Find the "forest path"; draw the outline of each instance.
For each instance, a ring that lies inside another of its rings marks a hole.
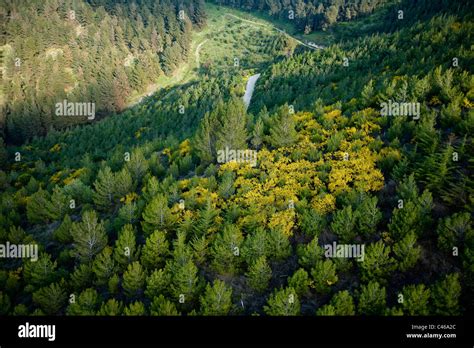
[[[206,39],[198,45],[195,51],[195,53],[196,65],[199,70],[200,67],[200,55],[199,55],[201,47],[209,40],[207,39]]]

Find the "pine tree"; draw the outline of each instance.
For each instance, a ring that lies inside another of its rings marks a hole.
[[[135,261],[138,260],[139,253],[140,251],[136,244],[135,232],[132,225],[126,224],[120,232],[114,248],[114,259],[123,270],[126,266]]]
[[[40,188],[40,190],[32,195],[27,199],[27,213],[28,221],[33,224],[38,223],[47,223],[54,219],[54,214],[50,213],[54,210],[50,202],[50,198],[48,192]]]
[[[148,163],[144,156],[143,151],[139,148],[135,149],[130,156],[130,161],[127,161],[126,168],[130,173],[134,182],[138,184],[141,183],[142,178],[146,173],[148,171],[149,167]]]
[[[61,224],[53,233],[53,238],[63,244],[68,244],[72,242],[71,230],[72,224],[71,217],[70,219],[69,215],[65,215],[63,220]]]
[[[99,316],[119,316],[122,314],[123,308],[123,304],[119,301],[115,300],[117,299],[111,298],[113,299],[109,299],[106,303],[102,303],[102,304],[97,314]]]
[[[381,315],[385,312],[386,308],[386,291],[385,287],[380,286],[378,282],[374,281],[370,281],[367,285],[363,285],[361,289],[359,300],[358,309],[358,313],[364,315]]]
[[[264,135],[264,124],[261,118],[258,118],[253,128],[251,140],[251,143],[256,150],[260,149],[263,143]]]
[[[215,141],[216,141],[214,132],[215,122],[215,118],[208,113],[206,113],[200,123],[197,131],[193,140],[193,147],[199,157],[203,163],[207,164],[212,162],[215,155]]]
[[[288,278],[288,286],[294,289],[297,295],[300,297],[307,295],[309,292],[309,288],[311,284],[311,281],[308,274],[303,268],[299,268],[296,272],[294,272],[292,276]]]
[[[398,267],[400,271],[404,272],[414,267],[420,258],[421,254],[421,247],[416,245],[417,239],[414,232],[409,232],[403,239],[396,243],[393,247],[393,251],[398,261]]]
[[[429,315],[429,309],[428,304],[430,297],[430,290],[426,288],[424,284],[420,284],[416,285],[410,285],[403,287],[402,291],[403,297],[403,301],[402,305],[404,310],[404,313],[411,316],[422,315]]]
[[[432,301],[434,308],[434,314],[442,316],[453,316],[460,315],[460,306],[459,301],[461,296],[461,292],[462,288],[459,280],[460,276],[459,273],[453,273],[447,275],[441,280],[436,283],[432,288]]]
[[[123,313],[124,313],[125,316],[142,316],[146,315],[146,310],[144,304],[140,301],[136,301],[132,303],[131,303],[125,308]]]
[[[103,222],[98,222],[96,211],[86,211],[82,216],[82,222],[73,222],[71,229],[71,234],[74,241],[74,249],[73,254],[82,261],[86,262],[90,262],[93,260],[94,256],[101,252],[103,248],[107,245],[107,236]]]
[[[79,264],[79,265],[75,267],[74,272],[71,274],[70,279],[70,283],[73,288],[77,290],[81,290],[91,286],[92,285],[93,275],[91,267],[89,264]]]
[[[215,280],[212,286],[208,283],[205,290],[204,295],[200,297],[201,309],[202,315],[209,316],[223,316],[228,314],[232,307],[232,303],[231,299],[232,295],[232,287],[226,287],[224,282],[220,280]]]
[[[161,231],[157,230],[150,235],[146,240],[145,245],[142,250],[141,262],[145,267],[149,269],[153,269],[159,267],[163,264],[164,258],[168,255],[169,251],[169,243],[166,238],[166,233]]]
[[[322,260],[324,256],[324,249],[319,246],[317,236],[311,242],[306,245],[298,245],[297,251],[298,259],[299,264],[304,267],[308,270],[312,269],[316,264],[317,262]]]
[[[138,261],[136,261],[128,265],[127,271],[123,275],[123,279],[122,286],[125,292],[126,296],[132,298],[137,296],[144,291],[143,290],[145,283],[146,278],[146,274],[141,265]]]
[[[212,206],[211,200],[208,200],[203,208],[199,210],[199,215],[198,219],[193,228],[194,232],[195,232],[196,236],[206,236],[212,232],[215,228],[216,223],[215,222],[216,218],[219,214],[219,211]]]
[[[240,267],[241,261],[240,250],[243,239],[242,233],[236,225],[226,225],[222,233],[217,236],[212,246],[212,252],[213,258],[212,265],[216,271],[222,274],[236,274]]]
[[[67,314],[73,316],[92,316],[96,315],[98,304],[99,306],[100,300],[97,291],[91,288],[87,288],[89,289],[84,290],[80,295],[76,297],[75,301],[68,306],[67,310]]]
[[[271,120],[270,133],[268,140],[269,143],[272,147],[277,148],[290,146],[294,144],[297,138],[297,133],[295,129],[295,124],[293,116],[289,112],[288,104],[279,108],[277,114],[273,116]]]
[[[335,311],[335,315],[342,316],[347,316],[354,315],[355,313],[354,305],[352,296],[350,295],[349,291],[345,290],[341,291],[340,291],[334,295],[330,302],[334,307]]]
[[[357,230],[363,235],[367,237],[372,236],[376,232],[377,226],[380,221],[382,217],[382,213],[380,211],[377,207],[377,197],[371,197],[363,200],[361,204],[357,208],[355,213],[356,219]]]
[[[162,269],[154,270],[151,275],[147,277],[146,284],[147,284],[145,294],[150,300],[157,296],[165,292],[169,292],[169,287],[171,280],[171,275],[167,272]]]
[[[265,256],[261,256],[251,265],[247,274],[248,282],[249,286],[256,291],[261,293],[267,289],[272,275],[272,271],[266,260]]]
[[[464,239],[465,240],[469,231],[472,230],[471,218],[470,214],[466,212],[467,213],[456,213],[451,216],[445,218],[440,221],[436,230],[438,237],[438,245],[441,250],[451,252],[453,249],[453,247],[459,247]]]
[[[40,307],[43,312],[47,315],[57,315],[62,308],[66,305],[67,295],[65,289],[66,285],[63,279],[60,283],[53,283],[46,287],[43,287],[37,291],[33,293],[33,302]]]
[[[70,197],[67,196],[63,190],[56,186],[53,190],[53,194],[51,196],[51,204],[47,205],[50,210],[50,215],[53,220],[57,220],[62,219],[65,215],[70,209],[69,205],[70,203]]]
[[[268,259],[280,261],[284,260],[291,255],[291,246],[288,237],[281,228],[274,228],[269,230],[268,237]]]
[[[142,216],[143,217],[142,226],[144,231],[148,234],[150,234],[156,230],[164,230],[168,229],[173,226],[176,220],[168,206],[168,201],[165,195],[158,195],[147,205]]]
[[[97,206],[106,211],[111,209],[113,205],[115,193],[115,178],[110,168],[108,166],[98,171],[97,179],[94,183],[95,192],[93,196],[94,202]]]
[[[274,316],[295,316],[300,314],[300,303],[297,295],[295,290],[289,287],[283,289],[277,290],[270,296],[267,303],[268,305],[264,306],[264,311],[267,315]]]
[[[133,183],[132,178],[129,171],[125,168],[124,167],[121,171],[115,174],[115,185],[114,192],[117,197],[117,198],[121,199],[125,197],[129,193],[133,191]]]
[[[39,287],[43,287],[55,281],[57,277],[56,270],[57,266],[57,262],[51,260],[51,254],[43,253],[39,256],[37,261],[31,261],[25,262],[24,267],[24,274],[25,280],[30,286]]]
[[[356,226],[356,217],[352,210],[352,206],[349,205],[340,210],[334,213],[333,217],[333,221],[331,224],[331,228],[334,233],[338,236],[341,242],[346,243],[353,241],[356,235],[355,224]]]
[[[150,314],[153,316],[179,316],[180,314],[177,309],[175,305],[170,301],[166,299],[163,295],[160,295],[154,298],[150,308]]]
[[[328,259],[323,261],[317,261],[314,267],[312,268],[311,272],[314,282],[314,287],[318,292],[323,294],[329,292],[331,285],[335,284],[338,280],[338,277],[336,273],[336,268],[335,263]]]
[[[364,261],[360,263],[360,267],[362,272],[362,280],[377,280],[380,282],[385,282],[385,280],[389,275],[396,267],[395,260],[389,256],[390,252],[390,246],[385,245],[381,239],[377,243],[373,243],[368,246],[364,257]]]
[[[112,247],[106,246],[96,257],[93,263],[92,267],[92,271],[95,275],[97,280],[97,285],[107,285],[110,278],[114,275],[116,270],[116,266],[114,260],[112,256]]]
[[[246,148],[247,133],[246,129],[247,119],[244,102],[233,97],[222,109],[218,109],[219,126],[216,131],[216,150],[225,150],[226,148],[234,150],[245,150]]]
[[[184,299],[185,303],[193,302],[197,293],[198,289],[198,275],[197,277],[198,269],[191,259],[182,265],[177,267],[175,272],[173,272],[172,280],[171,289],[172,294],[175,299],[180,299],[181,296]]]
[[[268,256],[270,252],[267,238],[267,234],[263,228],[257,228],[253,234],[247,235],[244,242],[242,248],[242,256],[248,265],[252,264],[258,259],[262,256]]]

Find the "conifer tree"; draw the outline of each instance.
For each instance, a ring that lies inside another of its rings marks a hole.
[[[232,298],[232,289],[226,286],[224,282],[220,280],[215,280],[212,286],[208,283],[205,290],[204,295],[200,297],[201,309],[201,313],[206,316],[223,316],[228,314],[232,307],[231,296]]]
[[[381,315],[385,312],[386,308],[386,291],[385,287],[380,286],[379,282],[372,281],[367,284],[362,286],[359,299],[358,308],[358,313],[364,315]]]
[[[293,116],[289,112],[288,104],[279,108],[277,114],[273,116],[271,120],[270,133],[268,140],[270,145],[275,148],[285,147],[293,145],[297,138],[297,133],[295,129],[295,124]]]
[[[95,211],[86,211],[82,216],[82,222],[73,222],[71,229],[71,234],[74,241],[74,247],[73,254],[84,262],[91,262],[96,254],[97,255],[107,244],[107,236],[103,222],[99,222]]]
[[[61,309],[66,304],[67,296],[65,288],[65,283],[63,279],[60,283],[53,283],[46,287],[43,287],[37,291],[33,293],[33,302],[39,306],[43,312],[47,315],[54,315],[58,314]]]
[[[170,301],[166,299],[163,295],[160,295],[154,298],[150,308],[150,314],[153,316],[179,316],[180,314],[177,309],[175,305]]]
[[[272,275],[272,271],[266,260],[265,256],[261,256],[251,265],[247,274],[248,282],[249,286],[253,289],[258,292],[262,292],[267,289]]]
[[[282,289],[276,290],[269,298],[266,306],[264,306],[264,310],[267,315],[274,316],[295,316],[300,314],[300,308],[301,306],[297,295],[295,290],[289,287]]]
[[[127,224],[122,228],[120,232],[114,248],[114,259],[121,268],[125,268],[129,264],[137,260],[138,260],[139,252],[140,251],[136,244],[135,232],[132,225]]]
[[[95,316],[98,308],[97,308],[100,302],[99,296],[96,290],[91,288],[89,288],[81,292],[80,296],[76,296],[75,301],[69,304],[67,308],[67,314],[73,316]]]
[[[137,296],[143,292],[146,278],[146,274],[141,265],[138,261],[136,261],[128,265],[127,271],[123,275],[123,279],[122,286],[127,296],[132,298]]]
[[[143,217],[142,226],[144,231],[148,234],[150,234],[156,230],[165,230],[173,226],[175,219],[170,210],[168,206],[168,201],[165,195],[158,195],[147,205],[143,213]]]
[[[243,150],[247,149],[246,143],[247,137],[247,133],[246,129],[247,119],[244,103],[240,100],[233,97],[225,106],[217,110],[219,122],[219,126],[216,131],[216,150],[224,150],[227,148],[233,150]]]
[[[212,250],[213,260],[212,264],[215,270],[223,274],[234,274],[238,272],[241,262],[240,250],[243,239],[242,233],[236,225],[226,225],[223,230],[216,238],[212,246]]]
[[[115,178],[110,168],[108,166],[98,171],[97,179],[94,183],[95,192],[93,196],[94,202],[97,206],[106,211],[111,209],[113,205],[114,201],[115,191]]]
[[[145,246],[142,248],[141,262],[146,268],[151,269],[159,267],[163,262],[165,258],[169,252],[169,243],[166,238],[166,233],[161,231],[157,230],[150,235],[146,240]]]
[[[112,247],[107,246],[97,255],[93,263],[92,267],[92,271],[95,275],[97,280],[97,285],[106,285],[113,274],[115,274],[116,266],[114,260],[112,256]]]
[[[460,276],[459,273],[452,273],[447,275],[442,279],[434,284],[431,291],[432,295],[432,303],[434,307],[434,314],[442,316],[455,316],[460,314],[460,306],[459,302],[461,295],[461,285],[459,280]]]

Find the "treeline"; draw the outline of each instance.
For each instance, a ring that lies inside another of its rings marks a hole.
[[[348,21],[373,12],[376,8],[392,1],[386,0],[293,0],[289,1],[281,0],[214,0],[216,4],[235,7],[244,10],[249,10],[264,11],[269,15],[284,20],[293,21],[296,27],[307,35],[313,31],[322,29],[324,30],[338,22],[343,21]]]
[[[3,56],[2,69],[6,87],[3,95],[5,119],[0,120],[3,134],[9,142],[20,143],[34,136],[43,135],[49,131],[85,121],[86,117],[62,117],[55,114],[55,104],[64,100],[71,102],[95,103],[96,118],[125,108],[132,93],[141,93],[161,75],[170,74],[188,57],[192,26],[199,28],[205,24],[206,18],[203,0],[191,0],[176,2],[167,0],[126,2],[104,1],[32,1],[6,1],[2,7],[3,19],[1,25],[3,35],[2,52]]]

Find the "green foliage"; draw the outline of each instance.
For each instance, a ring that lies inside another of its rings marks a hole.
[[[386,291],[385,287],[382,287],[377,281],[372,281],[367,284],[362,286],[359,298],[358,309],[358,313],[364,315],[382,315],[386,308]]]
[[[101,307],[97,313],[98,316],[119,316],[122,314],[123,308],[123,304],[115,299],[109,299],[106,303],[102,303]]]
[[[268,288],[270,280],[272,275],[272,271],[265,257],[261,256],[250,266],[247,274],[247,279],[249,286],[253,289],[258,292],[264,292]]]
[[[360,267],[362,272],[362,279],[367,281],[374,280],[384,283],[386,279],[395,268],[396,266],[395,261],[390,255],[391,250],[390,246],[385,245],[381,239],[378,242],[368,245],[365,252],[364,261],[360,263]]]
[[[114,248],[114,259],[121,268],[124,268],[131,263],[138,260],[139,253],[139,249],[137,248],[136,241],[135,232],[132,225],[126,224],[119,233],[119,235]]]
[[[33,294],[33,302],[40,307],[43,312],[47,315],[57,315],[61,309],[65,306],[67,298],[65,287],[65,282],[63,281],[59,283],[54,283],[40,289]]]
[[[428,304],[430,297],[430,290],[426,288],[424,284],[420,284],[416,285],[412,285],[404,286],[402,290],[403,300],[402,306],[405,314],[413,316],[420,315],[429,315],[429,308]]]
[[[127,271],[123,275],[123,279],[122,286],[127,296],[132,298],[137,296],[143,292],[146,278],[146,274],[141,264],[137,261],[136,261],[128,265]]]
[[[393,249],[394,254],[398,262],[398,269],[404,272],[413,267],[414,267],[420,258],[421,254],[421,246],[416,246],[416,238],[415,233],[409,232],[405,237],[398,242],[394,244]]]
[[[296,293],[299,297],[301,297],[308,294],[310,285],[311,285],[311,281],[308,274],[303,268],[299,268],[292,276],[288,278],[288,286],[294,289]]]
[[[471,217],[469,213],[456,213],[454,215],[441,220],[439,223],[436,231],[438,235],[438,244],[441,249],[445,251],[452,252],[454,246],[459,248],[461,242],[465,238],[468,231],[472,230],[471,221]]]
[[[179,316],[180,314],[177,309],[175,305],[170,301],[166,299],[163,295],[160,295],[154,298],[150,308],[150,314],[153,316]]]
[[[96,254],[97,255],[107,244],[107,236],[103,222],[98,222],[97,214],[93,211],[86,211],[82,216],[82,222],[73,222],[71,229],[71,234],[74,241],[74,255],[79,258],[83,262],[91,262]]]
[[[165,258],[169,252],[169,243],[166,238],[166,233],[159,231],[154,231],[147,239],[145,245],[142,250],[141,263],[149,269],[157,268],[162,265]]]
[[[337,293],[333,296],[329,304],[322,307],[318,308],[316,314],[320,316],[334,316],[332,315],[341,316],[346,316],[355,315],[355,309],[352,297],[348,291],[344,290]]]
[[[292,288],[288,287],[283,289],[275,290],[273,294],[269,298],[266,306],[264,306],[264,310],[267,315],[274,316],[295,316],[300,314],[300,307],[301,307],[296,291]]]
[[[280,107],[276,115],[271,118],[270,133],[267,140],[270,145],[275,148],[285,147],[290,146],[296,141],[297,137],[297,133],[295,129],[295,123],[292,114],[289,113],[289,109],[287,105]]]
[[[220,316],[228,314],[232,307],[231,296],[232,298],[232,289],[226,286],[224,282],[219,280],[215,280],[212,286],[209,284],[207,284],[204,294],[200,299],[201,307],[201,311],[202,315],[209,316]]]
[[[114,260],[112,256],[112,247],[105,247],[96,257],[93,263],[92,267],[92,271],[95,275],[97,280],[97,285],[106,285],[109,281],[112,275],[114,275],[116,270],[116,266]]]
[[[317,261],[314,266],[311,270],[311,275],[314,281],[314,287],[318,293],[326,293],[330,290],[331,286],[335,284],[339,279],[336,273],[336,268],[335,263],[331,260],[328,259],[323,261]]]
[[[433,314],[443,316],[453,316],[460,315],[460,307],[459,302],[461,294],[461,289],[460,278],[459,273],[453,273],[447,275],[441,280],[436,283],[432,288],[431,293],[431,297],[434,308]]]
[[[74,316],[94,316],[97,312],[100,301],[97,291],[91,288],[87,288],[89,289],[84,290],[80,295],[75,297],[75,301],[69,304],[67,308],[67,314]]]
[[[171,279],[170,275],[162,269],[158,269],[160,270],[155,270],[147,277],[145,294],[150,300],[157,296],[165,292],[168,292]]]
[[[217,272],[224,274],[235,274],[239,272],[241,261],[240,250],[243,239],[242,233],[236,225],[226,225],[221,233],[216,238],[212,246],[212,252],[213,258],[212,265]]]
[[[143,213],[143,218],[142,225],[143,229],[147,234],[151,234],[156,230],[165,230],[168,228],[172,227],[175,222],[175,219],[170,210],[168,206],[168,202],[167,198],[163,195],[158,195],[147,205]]]

